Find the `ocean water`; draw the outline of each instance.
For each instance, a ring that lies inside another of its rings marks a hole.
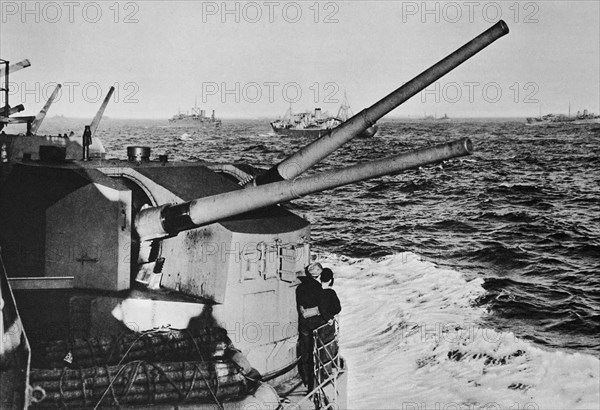
[[[532,409],[600,409],[600,138],[600,125],[563,125],[556,127],[527,127],[520,121],[481,120],[477,121],[426,122],[383,121],[376,138],[353,140],[316,166],[309,173],[338,168],[461,137],[471,137],[476,151],[472,156],[308,196],[285,206],[312,221],[313,248],[324,264],[333,268],[337,278],[335,286],[342,302],[341,323],[342,349],[350,367],[349,402],[352,408],[459,409],[483,408]],[[225,121],[221,129],[209,130],[171,126],[165,121],[104,120],[97,134],[103,141],[110,156],[124,158],[127,145],[148,145],[156,155],[168,153],[170,158],[189,161],[244,162],[267,168],[309,142],[271,135],[267,121]],[[84,121],[50,121],[39,132],[82,130]]]

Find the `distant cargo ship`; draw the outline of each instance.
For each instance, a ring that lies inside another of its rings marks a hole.
[[[430,115],[424,114],[423,118],[420,119],[423,121],[449,121],[450,119],[447,114],[444,114],[444,116],[439,118],[438,119],[436,114],[432,115]]]
[[[293,113],[290,107],[282,119],[275,120],[270,123],[274,132],[280,135],[291,136],[318,137],[328,133],[343,122],[333,117],[330,117],[323,113],[320,108],[315,108],[313,112]]]
[[[585,108],[582,112],[578,111],[575,117],[571,117],[570,115],[558,114],[556,115],[551,113],[540,117],[530,117],[526,119],[526,125],[536,126],[537,125],[560,124],[573,124],[577,125],[586,124],[600,124],[600,116],[590,112]]]
[[[197,103],[195,103],[195,106],[191,108],[192,114],[184,114],[180,112],[169,119],[169,122],[173,124],[184,125],[194,125],[204,127],[220,127],[222,123],[221,120],[215,117],[215,110],[212,110],[211,116],[207,116],[204,110],[197,107]]]
[[[283,118],[271,122],[270,124],[274,132],[280,135],[290,136],[319,137],[326,134],[350,118],[352,114],[346,95],[344,101],[340,107],[336,117],[329,116],[319,108],[315,108],[314,112],[305,112],[296,114],[292,113],[292,107],[289,108]],[[373,125],[359,135],[362,138],[369,138],[374,136],[377,131],[377,126]]]

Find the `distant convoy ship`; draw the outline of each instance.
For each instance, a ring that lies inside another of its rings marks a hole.
[[[215,110],[212,110],[211,116],[207,116],[205,110],[199,108],[196,101],[194,106],[191,110],[191,114],[186,113],[184,114],[180,112],[169,119],[169,123],[173,124],[182,125],[195,125],[203,127],[220,127],[222,124],[221,120],[215,117]]]
[[[343,122],[336,118],[327,116],[320,108],[315,108],[313,112],[293,113],[291,106],[286,112],[283,118],[271,122],[271,126],[274,132],[280,135],[292,136],[318,137],[327,133]]]
[[[562,124],[573,124],[577,125],[586,124],[600,124],[600,116],[588,111],[586,108],[582,112],[578,111],[575,117],[569,115],[559,114],[553,114],[551,113],[543,116],[535,117],[530,117],[526,119],[526,125],[535,126],[539,125]]]
[[[443,117],[437,118],[437,115],[429,115],[425,114],[423,118],[420,119],[423,121],[449,121],[450,119],[450,117],[446,114],[445,113]]]
[[[292,137],[298,136],[307,137],[319,137],[328,133],[352,117],[352,112],[345,94],[344,100],[338,111],[337,116],[333,117],[327,115],[327,113],[322,112],[321,108],[317,108],[312,112],[306,112],[293,114],[291,105],[282,119],[275,120],[270,123],[273,130],[276,134]],[[376,125],[372,125],[359,135],[360,138],[369,138],[374,136],[378,129]]]

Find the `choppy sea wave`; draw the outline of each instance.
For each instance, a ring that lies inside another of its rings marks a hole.
[[[499,332],[487,326],[485,317],[490,313],[476,301],[486,294],[482,278],[467,279],[458,271],[440,268],[412,253],[401,253],[377,259],[355,259],[333,255],[325,255],[321,260],[337,272],[336,286],[344,306],[341,315],[341,346],[350,369],[349,388],[351,408],[360,409],[501,409],[595,409],[600,402],[600,360],[592,355],[544,349],[534,343],[519,338],[509,331]]]

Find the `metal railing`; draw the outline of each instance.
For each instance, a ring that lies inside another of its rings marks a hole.
[[[319,409],[337,408],[337,399],[340,393],[338,389],[337,382],[338,375],[343,371],[343,364],[339,352],[339,324],[336,317],[329,322],[324,324],[313,331],[313,371],[315,383],[320,386],[314,396],[315,407]],[[324,388],[330,383],[332,387],[332,391],[329,396]]]
[[[313,374],[315,387],[305,396],[300,401],[295,404],[295,408],[302,408],[302,404],[312,400],[316,410],[338,409],[338,398],[340,394],[337,383],[339,375],[344,372],[344,364],[339,352],[338,342],[339,336],[339,325],[336,317],[330,321],[313,330]]]
[[[338,376],[343,370],[343,363],[339,353],[339,324],[337,318],[335,318],[313,330],[313,374],[316,387],[311,394],[316,409],[338,409],[337,404],[339,393],[337,382]],[[325,388],[331,386],[328,393]]]

